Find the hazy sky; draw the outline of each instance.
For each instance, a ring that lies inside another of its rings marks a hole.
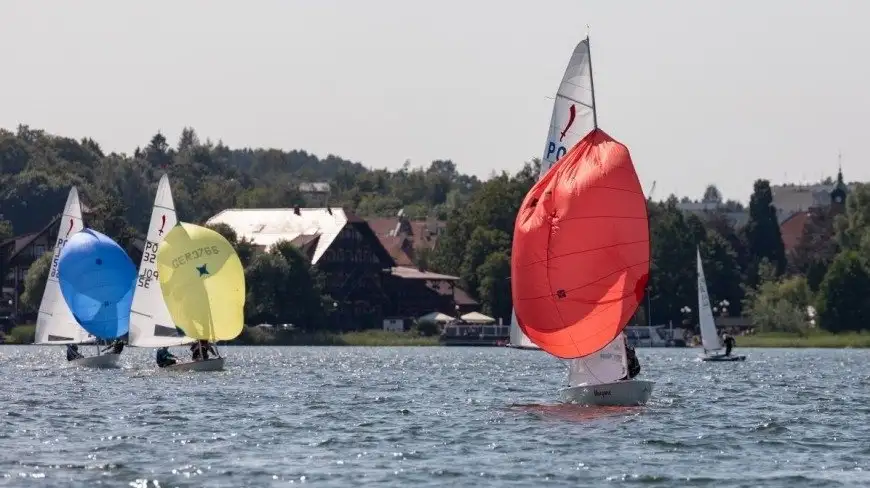
[[[656,200],[670,193],[698,197],[707,183],[716,182],[727,198],[747,199],[754,179],[813,181],[836,173],[837,153],[842,150],[846,180],[870,180],[870,38],[867,33],[870,3],[865,0],[790,0],[556,1],[264,0],[0,0],[0,127],[14,129],[20,122],[72,137],[92,136],[107,150],[130,153],[160,129],[174,142],[185,124],[195,127],[201,138],[223,139],[229,146],[264,146],[306,150],[323,157],[331,153],[372,167],[397,169],[407,158],[416,166],[441,158],[452,159],[461,171],[486,177],[494,170],[517,171],[526,160],[542,156],[555,92],[573,48],[591,24],[592,57],[600,127],[629,146],[646,189],[657,180]]]

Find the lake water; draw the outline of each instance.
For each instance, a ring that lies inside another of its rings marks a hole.
[[[562,364],[542,352],[490,348],[224,347],[228,370],[220,373],[168,373],[155,371],[152,350],[126,349],[121,371],[67,368],[62,347],[0,346],[0,412],[0,486],[260,487],[298,485],[341,487],[478,486],[638,486],[785,487],[870,486],[870,368],[870,350],[813,350],[737,349],[750,357],[745,363],[701,363],[694,349],[638,349],[643,377],[657,381],[650,404],[643,407],[597,409],[558,404],[557,390],[566,378]]]

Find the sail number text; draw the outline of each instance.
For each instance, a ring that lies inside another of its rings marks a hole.
[[[567,148],[560,144],[555,143],[557,142],[550,141],[548,144],[545,159],[549,161],[556,162],[563,156],[567,153]]]
[[[63,238],[59,238],[56,243],[50,273],[50,278],[57,278],[58,261],[62,250],[67,241],[67,240]]]
[[[173,268],[177,268],[182,265],[205,256],[217,255],[221,253],[217,246],[211,246],[209,247],[201,247],[177,257],[173,259],[171,263]]]
[[[149,288],[152,280],[158,280],[158,271],[148,268],[142,270],[141,274],[139,274],[137,282],[137,286],[144,288]]]
[[[154,263],[156,258],[156,254],[158,249],[158,244],[151,241],[147,239],[143,253],[142,263]]]

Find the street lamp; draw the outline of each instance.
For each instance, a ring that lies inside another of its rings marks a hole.
[[[730,303],[727,299],[723,299],[723,300],[719,302],[719,309],[721,313],[722,316],[727,316],[728,314],[728,308],[730,304]]]
[[[684,317],[682,323],[684,328],[688,328],[690,324],[690,315],[692,311],[691,307],[687,306],[683,306],[680,310],[684,315]]]

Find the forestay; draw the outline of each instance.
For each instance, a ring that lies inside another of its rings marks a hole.
[[[697,251],[697,278],[698,298],[699,318],[703,347],[705,351],[714,351],[722,348],[713,316],[699,249]]]
[[[74,186],[70,191],[58,227],[57,239],[54,247],[51,266],[40,305],[35,332],[35,344],[66,344],[87,342],[95,338],[83,329],[74,318],[61,293],[58,277],[58,262],[60,254],[69,237],[80,231],[84,228],[80,203],[77,190]]]
[[[568,382],[570,387],[596,385],[618,381],[627,376],[628,372],[626,349],[626,339],[623,332],[618,337],[598,352],[583,358],[567,360],[566,364],[569,370]]]
[[[557,91],[553,109],[544,153],[542,157],[539,178],[543,176],[556,161],[563,156],[595,127],[594,102],[589,44],[588,38],[580,42],[575,48]],[[515,311],[512,309],[510,336],[510,343],[516,346],[530,348],[539,348],[523,332],[517,321]]]
[[[132,307],[129,340],[130,346],[145,347],[167,347],[192,343],[193,339],[185,336],[177,329],[164,301],[158,277],[156,258],[158,247],[166,235],[177,223],[177,218],[168,177],[164,174],[159,181],[157,193],[155,198],[144,250],[140,264]]]

